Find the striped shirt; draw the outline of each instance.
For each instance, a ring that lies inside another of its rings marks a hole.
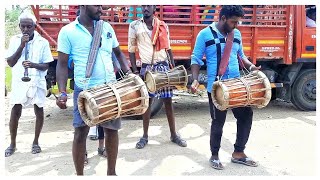
[[[206,57],[207,73],[208,77],[207,90],[211,94],[213,84],[217,76],[218,66],[218,61],[220,61],[223,54],[226,43],[225,36],[221,34],[217,28],[215,23],[212,24],[200,31],[197,36],[195,46],[191,58],[191,65],[196,64],[201,66],[205,64],[202,59],[204,54]],[[232,48],[229,60],[228,66],[225,73],[222,77],[222,79],[226,79],[240,77],[239,65],[237,55],[239,55],[242,59],[246,58],[246,57],[243,51],[241,32],[237,29],[234,29],[234,39]]]

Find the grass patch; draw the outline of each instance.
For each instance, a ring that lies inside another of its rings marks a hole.
[[[8,92],[11,91],[11,82],[12,76],[11,71],[11,67],[6,65],[5,70],[5,85],[7,88]]]
[[[5,71],[5,85],[9,93],[11,90],[11,79],[12,81],[11,67],[7,65],[6,64]],[[58,88],[57,84],[53,86],[52,89],[52,93],[57,94],[59,94]],[[67,93],[69,94],[73,92],[74,91],[69,88],[70,86],[70,79],[68,79],[67,86]]]

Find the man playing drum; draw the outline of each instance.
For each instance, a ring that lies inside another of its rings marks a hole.
[[[220,170],[225,168],[220,161],[218,153],[219,152],[224,123],[226,118],[227,110],[221,111],[214,106],[211,98],[212,85],[217,79],[218,69],[226,44],[225,37],[226,39],[228,33],[234,31],[234,39],[227,69],[221,79],[226,79],[240,77],[239,64],[237,56],[239,55],[243,61],[244,65],[251,71],[260,69],[262,67],[257,67],[250,62],[245,56],[243,51],[241,35],[240,31],[236,28],[239,21],[244,15],[244,12],[241,6],[237,5],[227,5],[222,7],[219,16],[219,22],[215,22],[200,31],[197,37],[191,60],[191,67],[193,79],[194,79],[191,88],[192,92],[196,92],[199,84],[197,81],[200,67],[205,64],[202,60],[204,53],[206,57],[208,80],[207,88],[209,101],[210,112],[212,120],[210,139],[210,147],[212,156],[209,161],[212,167]],[[245,146],[248,140],[252,124],[253,112],[251,107],[241,107],[232,109],[234,116],[237,120],[237,130],[236,141],[234,145],[234,151],[232,154],[232,162],[243,164],[250,166],[257,166],[257,163],[248,157],[244,152]]]
[[[164,22],[157,19],[154,15],[156,9],[156,5],[143,5],[142,8],[143,18],[134,21],[130,23],[129,27],[128,40],[128,48],[132,69],[135,74],[140,74],[143,79],[147,70],[151,70],[161,72],[165,72],[169,70],[169,66],[168,59],[169,58],[173,61],[173,57],[172,52],[170,48],[169,33],[168,26]],[[175,120],[173,108],[172,99],[173,94],[172,89],[166,87],[166,88],[161,89],[154,94],[149,94],[150,98],[149,103],[149,107],[146,112],[142,115],[143,119],[143,135],[140,139],[136,145],[136,149],[143,149],[148,142],[148,132],[151,110],[152,98],[155,97],[163,98],[169,125],[171,136],[170,138],[172,142],[182,147],[186,147],[187,145],[186,141],[181,138],[176,132],[175,127]],[[142,67],[139,73],[137,69],[136,64],[136,59],[135,54],[137,48],[142,62]],[[167,37],[160,37],[155,35],[155,29],[158,29],[164,32],[158,33]],[[158,41],[162,45],[157,46],[154,44]]]
[[[49,67],[49,63],[53,61],[50,49],[49,42],[44,38],[35,30],[36,26],[36,18],[31,12],[25,11],[19,16],[19,27],[21,31],[21,34],[16,35],[11,38],[6,58],[9,66],[12,67],[12,90],[10,96],[10,104],[12,105],[12,109],[10,119],[10,130],[11,142],[9,147],[5,151],[5,157],[11,156],[16,151],[16,140],[18,124],[22,112],[22,108],[31,105],[33,105],[36,117],[35,130],[35,134],[31,150],[32,154],[40,153],[41,151],[38,141],[44,121],[44,112],[43,107],[45,103],[47,89],[45,76]],[[29,81],[25,83],[23,80],[25,68],[27,68]]]
[[[116,79],[112,62],[112,52],[114,52],[121,66],[121,68],[125,73],[130,69],[127,66],[124,54],[121,52],[117,38],[113,29],[109,23],[104,22],[102,27],[101,42],[98,49],[97,56],[90,79],[85,79],[85,73],[94,32],[97,22],[102,14],[102,5],[80,5],[80,14],[76,19],[76,20],[65,26],[60,30],[58,38],[58,56],[57,71],[56,69],[58,87],[60,92],[60,96],[57,100],[57,105],[62,109],[66,109],[67,94],[66,93],[66,87],[68,75],[68,69],[67,67],[69,56],[74,60],[74,74],[75,84],[73,104],[74,104],[74,116],[73,125],[75,129],[72,151],[75,168],[78,176],[83,174],[86,146],[86,138],[89,131],[89,126],[86,125],[80,116],[77,104],[78,96],[81,91],[86,88],[91,88],[106,83],[116,81]],[[117,158],[119,141],[118,136],[118,131],[120,128],[120,118],[101,124],[106,135],[105,142],[108,161],[108,166],[107,175],[116,175],[115,167]]]

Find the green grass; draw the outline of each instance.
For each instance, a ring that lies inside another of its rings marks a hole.
[[[7,88],[8,92],[12,91],[11,90],[11,82],[12,76],[11,71],[11,67],[7,65],[5,68],[5,84]],[[68,79],[67,86],[67,92],[68,94],[73,92],[74,91],[69,88],[70,86],[70,79]],[[59,93],[58,90],[57,84],[56,86],[55,84],[52,88],[52,93],[57,94]]]
[[[5,69],[5,86],[6,86],[8,91],[11,91],[11,78],[12,80],[11,67],[10,66],[6,66]]]

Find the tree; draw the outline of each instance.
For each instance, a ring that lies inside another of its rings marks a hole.
[[[18,28],[19,21],[18,23],[18,18],[22,11],[27,9],[30,10],[31,10],[30,6],[22,7],[19,5],[13,5],[11,10],[6,9],[5,12],[5,48],[8,48],[9,41],[12,36],[19,33],[20,31],[19,26]]]

